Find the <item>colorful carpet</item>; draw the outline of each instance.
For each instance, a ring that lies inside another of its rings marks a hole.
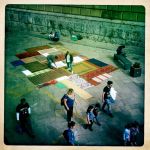
[[[39,61],[41,63],[46,63],[47,61],[46,57],[42,55],[38,55],[33,57],[37,60],[35,61]]]
[[[91,64],[84,62],[83,62],[73,65],[73,71],[75,74],[79,74],[80,75],[85,74],[92,71],[96,70],[97,68],[92,65],[89,65]]]
[[[21,59],[34,56],[39,55],[41,54],[37,52],[37,51],[35,52],[25,52],[18,54],[16,54],[17,57]]]
[[[28,77],[32,77],[43,73],[51,71],[51,69],[49,68],[46,69],[34,72],[32,74],[28,74]]]
[[[91,79],[97,76],[105,73],[109,73],[117,69],[117,68],[111,65],[107,65],[107,66],[100,68],[85,74],[84,74],[80,76],[87,80],[90,79]]]
[[[59,82],[58,81],[55,85],[57,88],[62,89],[66,88],[67,87],[63,84]]]
[[[59,51],[55,48],[48,48],[50,49],[39,50],[38,52],[41,54],[47,53],[50,54],[54,52],[55,52]]]
[[[34,62],[33,62],[25,64],[24,65],[25,68],[33,73],[34,72],[46,69],[48,68],[48,65],[46,64],[41,64],[40,62],[36,61]]]
[[[87,61],[96,65],[100,67],[104,67],[108,65],[108,64],[105,63],[94,58],[88,60]]]
[[[73,82],[74,83],[82,89],[86,89],[92,87],[93,85],[88,82],[84,79],[80,77],[78,76],[80,75],[74,74],[68,77],[70,78],[68,80]]]
[[[61,80],[63,81],[59,81],[69,88],[75,89],[74,90],[76,94],[77,94],[82,98],[86,100],[93,97],[92,96],[92,95],[87,92],[79,87],[74,83],[68,80]]]
[[[50,81],[63,76],[67,76],[71,74],[70,73],[64,69],[55,69],[57,70],[53,70],[40,74],[37,75],[32,77],[28,77],[29,80],[36,85],[37,85]]]
[[[21,65],[23,65],[25,63],[21,60],[17,60],[10,63],[15,67]]]
[[[37,61],[35,57],[37,56],[32,56],[34,57],[29,57],[21,59],[24,63],[29,63]],[[41,55],[36,55],[39,56]]]
[[[31,52],[31,53],[37,51],[45,49],[48,49],[52,47],[48,45],[43,45],[45,46],[39,46],[26,49],[26,51]]]

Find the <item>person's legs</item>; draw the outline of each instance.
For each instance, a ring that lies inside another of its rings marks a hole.
[[[93,122],[94,121],[90,120],[89,128],[92,132],[93,129],[92,128]]]
[[[99,125],[101,125],[98,120],[97,116],[95,116],[95,118],[97,125],[101,126]]]
[[[102,106],[102,111],[106,111],[104,109],[107,103],[106,100],[105,100]]]
[[[49,68],[53,68],[52,65],[52,61],[50,60],[48,60],[48,66]]]
[[[111,104],[107,101],[106,100],[107,104],[106,102],[107,107],[108,115],[112,117],[113,117],[111,110]]]
[[[72,72],[73,71],[72,68],[72,63],[70,61],[70,71]]]
[[[68,122],[71,121],[71,117],[73,116],[73,107],[70,107],[68,111],[67,109],[67,120]]]
[[[31,120],[28,118],[26,118],[26,122],[25,126],[27,134],[31,137],[33,138],[34,137],[33,128],[32,130]]]
[[[69,62],[67,62],[67,68],[69,71],[70,67]]]

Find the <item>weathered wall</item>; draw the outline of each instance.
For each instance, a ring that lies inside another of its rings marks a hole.
[[[143,14],[143,7],[138,7],[124,6],[120,12],[114,9],[121,9],[119,6],[107,6],[107,10],[105,9],[98,9],[89,9],[90,11],[86,10],[89,8],[83,8],[75,9],[75,7],[65,6],[58,6],[36,5],[16,5],[18,6],[22,8],[13,8],[17,6],[13,5],[11,8],[9,4],[6,8],[6,30],[25,30],[46,33],[50,32],[52,30],[59,30],[63,36],[69,36],[71,32],[79,33],[85,38],[91,39],[96,41],[112,43],[119,44],[134,45],[132,46],[144,47],[145,35],[145,26],[144,21],[142,16],[140,19],[139,14]],[[124,10],[129,10],[133,12],[127,12],[123,11]],[[116,15],[112,15],[115,11]],[[121,16],[121,20],[119,17],[116,16]],[[112,19],[112,16],[116,18]],[[113,10],[108,10],[110,8]],[[99,17],[96,15],[99,14]],[[90,7],[92,6],[87,6]],[[57,9],[57,14],[56,12]]]

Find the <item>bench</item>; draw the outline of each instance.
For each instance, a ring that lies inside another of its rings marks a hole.
[[[121,55],[114,54],[114,60],[118,60],[118,62],[122,65],[125,70],[130,69],[131,65],[132,65],[131,61],[128,60],[125,56]]]

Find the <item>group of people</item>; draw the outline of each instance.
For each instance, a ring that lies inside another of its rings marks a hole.
[[[69,89],[67,93],[65,94],[64,95],[61,100],[61,105],[64,105],[64,107],[67,112],[68,130],[65,130],[65,138],[69,144],[70,145],[74,145],[69,142],[71,137],[72,140],[73,138],[74,140],[73,144],[75,142],[75,138],[74,133],[72,129],[74,128],[75,124],[75,122],[70,119],[73,117],[73,107],[76,100],[75,94],[73,89]],[[111,104],[115,102],[114,101],[116,97],[112,91],[111,89],[113,89],[112,87],[113,83],[112,81],[108,81],[107,84],[108,85],[104,87],[102,95],[102,111],[106,113],[111,117],[113,117],[113,115],[111,109]],[[94,105],[90,105],[87,109],[86,113],[87,123],[85,127],[87,129],[88,127],[90,131],[93,131],[92,126],[95,121],[97,125],[101,126],[101,124],[98,119],[98,114],[100,110],[100,104],[98,103]],[[105,109],[106,105],[108,109],[106,111]],[[70,123],[74,125],[70,127]],[[70,131],[71,129],[72,133],[70,135]]]
[[[73,89],[69,88],[66,94],[64,94],[61,100],[61,105],[63,105],[67,113],[67,117],[68,127],[65,131],[64,129],[63,135],[66,141],[67,145],[75,145],[76,143],[76,137],[75,132],[76,124],[73,120],[72,122],[73,112],[74,103],[76,102],[76,97]],[[20,102],[21,103],[17,105],[16,110],[16,119],[18,123],[20,128],[19,132],[21,133],[25,132],[32,138],[34,138],[35,137],[32,127],[30,119],[31,109],[29,105],[26,101],[25,98],[22,98]],[[123,139],[125,147],[130,145],[133,146],[137,145],[137,136],[139,132],[139,126],[138,122],[135,121],[131,123],[126,124],[123,133]],[[102,95],[102,108],[101,106],[102,111],[106,113],[111,117],[113,117],[113,115],[111,109],[111,104],[114,103],[114,97],[112,92],[111,94],[111,90],[113,82],[112,81],[108,81],[107,84],[108,85],[104,87]],[[98,103],[94,105],[90,105],[87,109],[86,114],[87,122],[85,126],[85,129],[89,128],[90,131],[94,131],[93,130],[92,126],[94,122],[98,125],[101,126],[101,124],[98,119],[98,114],[100,110],[100,104]],[[105,110],[105,108],[107,105],[107,110]]]
[[[123,134],[123,139],[125,147],[126,146],[131,146],[129,145],[133,146],[136,146],[137,144],[137,136],[139,132],[139,123],[136,121],[134,121],[134,122],[126,124],[125,127]]]
[[[67,113],[67,116],[68,128],[65,133],[65,139],[66,139],[68,144],[70,145],[74,145],[75,141],[75,137],[73,129],[75,128],[75,123],[76,122],[72,121],[73,114],[73,110],[74,104],[76,101],[76,97],[73,89],[69,88],[66,94],[64,94],[61,100],[61,105],[63,105]],[[16,108],[16,118],[18,123],[19,123],[21,130],[21,132],[27,132],[30,137],[34,138],[35,136],[33,131],[32,128],[30,119],[31,109],[29,105],[26,101],[25,98],[22,98],[20,103]],[[89,128],[90,131],[93,131],[92,126],[95,121],[97,125],[101,126],[100,122],[98,120],[98,114],[100,110],[100,104],[98,103],[94,105],[90,105],[87,109],[86,113],[87,121],[85,128]],[[102,110],[106,110],[105,109],[106,104],[108,107],[108,111],[106,111],[109,115],[112,114],[110,110],[110,105],[112,104],[108,103],[109,96],[111,98],[110,93],[113,82],[108,80],[107,85],[103,90],[103,100]]]
[[[65,55],[65,58],[67,66],[68,72],[69,70],[72,74],[73,72],[72,66],[73,62],[73,56],[71,53],[70,54],[68,50]],[[49,68],[54,69],[55,68],[56,69],[57,68],[56,61],[58,58],[58,56],[53,55],[49,55],[47,56],[48,66]]]

